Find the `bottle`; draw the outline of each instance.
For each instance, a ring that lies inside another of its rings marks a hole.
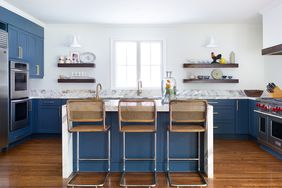
[[[235,53],[232,51],[230,54],[230,62],[231,64],[235,64]]]
[[[170,100],[174,98],[175,98],[176,94],[176,81],[174,77],[173,79],[172,75],[171,77],[172,71],[166,71],[166,77],[163,78],[162,83],[162,103],[164,104],[169,103]]]

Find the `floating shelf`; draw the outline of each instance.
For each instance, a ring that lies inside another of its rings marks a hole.
[[[238,68],[239,66],[239,64],[223,64],[215,63],[213,64],[183,64],[183,68]]]
[[[58,83],[96,83],[96,80],[94,79],[88,78],[90,79],[86,78],[88,79],[58,79]]]
[[[183,82],[186,83],[239,83],[239,80],[237,79],[221,79],[217,80],[213,79],[184,79]]]
[[[95,65],[94,63],[58,63],[58,67],[82,67],[80,68],[93,67],[94,69]]]

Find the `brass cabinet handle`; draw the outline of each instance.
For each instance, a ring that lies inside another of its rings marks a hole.
[[[216,129],[220,128],[217,126],[212,127],[215,129]]]
[[[36,75],[39,76],[40,74],[40,65],[36,65]]]
[[[18,46],[18,58],[21,58],[21,48],[22,47]]]
[[[216,112],[213,112],[214,115],[218,115],[220,113]]]

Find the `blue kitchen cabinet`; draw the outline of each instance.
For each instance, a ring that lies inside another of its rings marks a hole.
[[[236,130],[236,134],[245,134],[247,135],[249,131],[249,100],[247,99],[239,99],[241,100],[236,100],[236,109],[237,113]]]
[[[11,25],[8,25],[9,41],[9,57],[12,59],[22,59],[27,61],[28,59],[28,33],[23,30],[18,28]]]
[[[36,124],[34,130],[35,133],[53,133],[57,134],[61,133],[61,100],[59,99],[42,99],[38,100],[37,110],[37,114],[38,120],[37,118]]]
[[[31,34],[29,34],[28,37],[28,54],[29,68],[30,78],[43,78],[44,74],[44,39],[35,35]]]
[[[215,100],[208,100],[209,104],[213,106],[214,110],[214,134],[218,135],[229,134],[235,134],[236,132],[236,100],[222,99],[219,99]]]
[[[259,129],[258,125],[259,121],[258,113],[254,112],[254,111],[256,108],[256,101],[254,100],[249,100],[249,112],[250,116],[249,121],[249,135],[255,139],[257,139],[258,135],[258,127]]]

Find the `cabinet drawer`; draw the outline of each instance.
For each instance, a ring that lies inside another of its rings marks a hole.
[[[50,105],[61,105],[61,100],[59,99],[43,99],[39,101],[39,105],[45,105],[43,106]]]
[[[234,134],[235,132],[235,125],[234,121],[228,121],[230,120],[223,121],[225,120],[217,121],[215,119],[214,124],[214,133],[217,134]]]
[[[208,100],[208,103],[211,105],[215,107],[220,106],[234,106],[235,108],[235,100],[231,99],[220,99],[214,100],[216,99],[210,99],[212,100]]]

